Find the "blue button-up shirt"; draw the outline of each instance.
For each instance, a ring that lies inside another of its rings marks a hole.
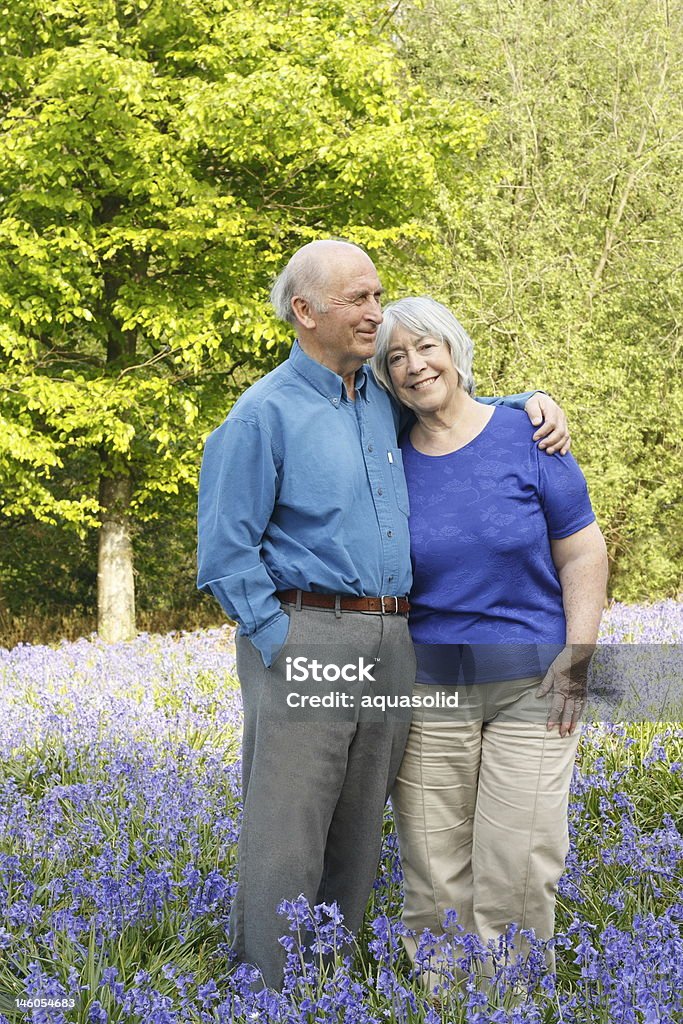
[[[356,401],[349,401],[342,377],[307,356],[295,341],[288,360],[250,387],[239,399],[222,425],[207,438],[200,479],[199,498],[199,588],[212,594],[259,650],[267,666],[285,641],[289,621],[274,593],[288,589],[360,596],[406,595],[412,583],[407,491],[397,439],[398,409],[365,365],[356,372]]]

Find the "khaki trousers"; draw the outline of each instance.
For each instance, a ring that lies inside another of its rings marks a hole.
[[[512,922],[546,940],[553,935],[556,886],[563,870],[568,846],[567,804],[579,733],[561,738],[556,727],[551,733],[546,729],[547,701],[534,698],[539,678],[462,687],[416,685],[415,694],[458,693],[459,707],[451,711],[423,709],[415,711],[407,744],[392,795],[405,883],[404,924],[419,935],[426,928],[438,937],[446,932],[444,911],[455,908],[461,928],[485,941],[498,938]],[[438,952],[422,980],[431,987],[439,981]],[[408,939],[405,946],[414,960],[418,942]],[[453,938],[451,957],[459,955],[457,937]],[[517,937],[515,950],[524,953],[524,942]]]

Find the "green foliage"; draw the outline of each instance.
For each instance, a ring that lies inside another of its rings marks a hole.
[[[404,55],[429,89],[450,100],[477,106],[489,122],[479,187],[452,204],[443,231],[453,255],[434,276],[433,289],[457,311],[477,342],[476,374],[483,393],[538,386],[553,393],[567,408],[575,436],[575,451],[586,474],[612,560],[612,594],[626,601],[676,594],[681,587],[683,481],[680,440],[683,423],[680,346],[682,276],[683,112],[681,106],[683,38],[680,3],[636,4],[623,0],[575,4],[560,0],[472,0],[432,0],[404,11]]]
[[[343,235],[381,252],[388,245],[406,260],[401,250],[433,234],[424,216],[434,205],[440,166],[469,162],[480,137],[479,119],[469,114],[458,117],[410,81],[387,35],[384,4],[369,0],[340,4],[192,0],[122,3],[81,0],[44,5],[31,1],[0,12],[0,38],[6,55],[0,85],[0,312],[0,390],[4,398],[0,440],[0,476],[5,484],[5,516],[27,514],[47,522],[96,524],[96,477],[100,471],[133,477],[133,508],[138,518],[154,513],[155,495],[174,496],[195,484],[201,441],[234,398],[236,368],[269,369],[285,352],[286,331],[274,322],[266,304],[268,282],[294,248],[320,234]],[[81,452],[78,486],[60,497],[58,482]]]
[[[149,609],[190,592],[194,495],[201,443],[243,387],[286,355],[289,334],[270,314],[266,292],[275,273],[298,244],[327,234],[346,237],[370,248],[390,295],[429,291],[453,305],[477,341],[477,376],[482,393],[542,386],[565,404],[612,559],[612,593],[628,601],[678,592],[682,549],[680,447],[683,405],[680,381],[681,208],[681,10],[663,0],[635,8],[625,0],[572,4],[564,0],[423,0],[397,9],[377,0],[239,2],[235,0],[59,0],[47,6],[29,0],[0,10],[0,477],[3,515],[29,547],[28,607],[38,600],[41,546],[51,549],[43,573],[63,595],[91,595],[95,575],[88,529],[99,524],[98,479],[102,473],[130,476],[139,591]],[[12,608],[21,597],[18,565],[8,546],[0,557],[0,583]],[[171,532],[180,577],[161,572]],[[69,525],[81,533],[73,542],[55,534]]]

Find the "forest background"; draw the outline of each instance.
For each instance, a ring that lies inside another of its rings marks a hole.
[[[673,0],[396,0],[251,0],[24,0],[0,9],[0,643],[86,634],[97,625],[105,639],[125,638],[137,628],[184,628],[222,620],[218,606],[195,592],[195,500],[202,443],[247,385],[286,357],[291,338],[267,306],[268,285],[295,248],[314,237],[341,236],[366,247],[377,264],[388,298],[427,292],[451,306],[475,339],[475,376],[481,394],[544,388],[563,404],[610,552],[612,598],[631,602],[681,594],[683,385],[680,374],[683,210],[682,4]]]

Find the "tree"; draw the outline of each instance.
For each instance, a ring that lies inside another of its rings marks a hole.
[[[226,409],[243,377],[268,368],[283,355],[285,332],[272,319],[266,305],[267,283],[292,249],[320,234],[342,235],[381,253],[390,245],[397,255],[383,262],[390,282],[419,240],[429,254],[433,233],[425,218],[436,202],[440,168],[468,165],[481,137],[480,117],[462,109],[457,116],[410,81],[388,38],[387,11],[378,1],[264,0],[60,0],[48,6],[28,0],[0,13],[0,38],[5,56],[0,84],[0,343],[3,404],[0,467],[5,493],[3,515],[99,529],[98,609],[100,634],[111,640],[130,636],[135,629],[132,524],[158,509],[157,498],[194,490],[201,439]]]
[[[453,202],[444,233],[452,254],[435,285],[460,313],[476,340],[478,377],[484,389],[540,385],[563,399],[573,422],[576,452],[585,471],[612,559],[612,594],[621,599],[640,599],[681,592],[683,478],[680,471],[680,437],[683,424],[683,393],[680,374],[683,161],[683,31],[681,2],[533,0],[435,0],[403,11],[403,54],[427,87],[447,99],[476,105],[488,122],[481,179],[489,186]]]

